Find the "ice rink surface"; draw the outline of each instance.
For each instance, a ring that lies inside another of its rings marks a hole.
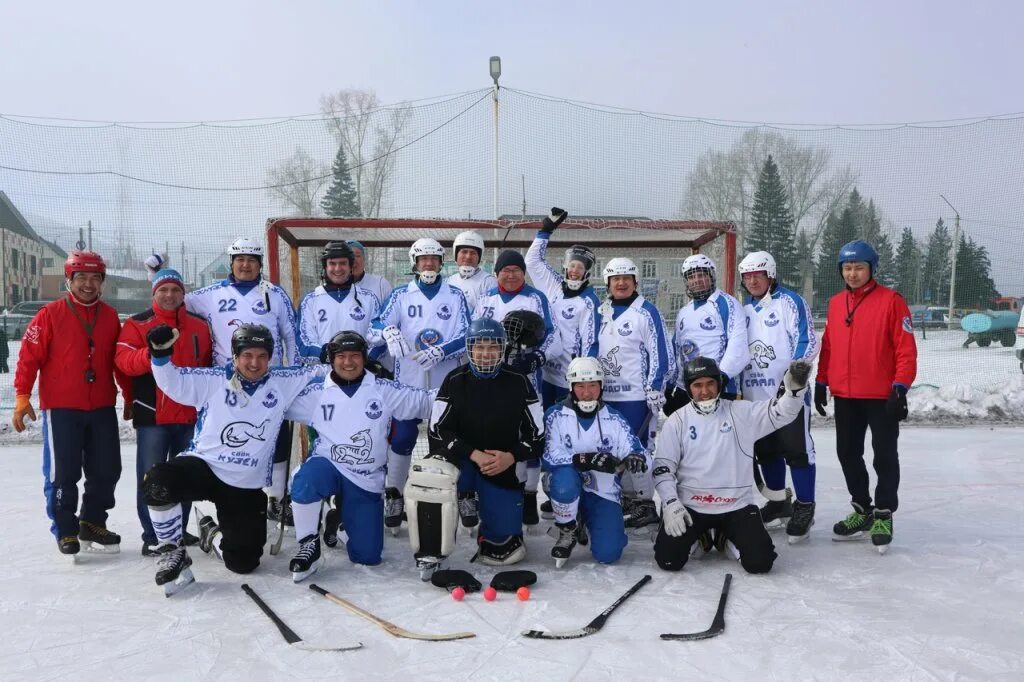
[[[600,567],[579,546],[565,568],[556,572],[548,553],[554,540],[542,534],[527,537],[529,557],[521,567],[537,571],[539,579],[527,603],[503,593],[491,604],[478,593],[457,604],[445,591],[418,580],[406,534],[385,540],[385,563],[376,567],[352,566],[341,548],[327,551],[328,564],[310,580],[407,629],[435,633],[472,630],[476,639],[436,643],[398,639],[291,581],[286,564],[296,546],[290,535],[279,557],[266,556],[256,573],[238,577],[197,549],[191,551],[197,583],[169,600],[154,583],[155,559],[142,557],[134,502],[134,443],[123,444],[124,473],[109,526],[124,536],[121,555],[95,557],[77,566],[58,553],[44,514],[39,444],[4,446],[6,492],[0,500],[3,522],[0,544],[7,565],[0,575],[0,680],[267,680],[278,679],[555,680],[650,679],[783,680],[1022,680],[1024,672],[1024,430],[1010,427],[905,427],[901,439],[901,505],[894,517],[895,541],[887,556],[880,556],[868,542],[832,543],[830,527],[850,509],[829,425],[818,424],[814,433],[819,450],[817,524],[804,544],[787,546],[783,535],[774,534],[779,554],[773,573],[756,577],[714,552],[673,575],[656,568],[650,542],[633,538],[620,564]],[[647,572],[655,579],[621,607],[598,634],[583,639],[551,642],[524,639],[520,631],[534,628],[556,630],[580,628]],[[342,653],[311,653],[292,649],[239,587],[249,582],[298,634],[315,645],[361,641],[364,649]],[[710,624],[726,571],[734,574],[723,635],[703,642],[664,642],[658,633],[703,631]],[[462,534],[452,567],[467,568],[486,585],[495,571],[469,562],[471,543]]]

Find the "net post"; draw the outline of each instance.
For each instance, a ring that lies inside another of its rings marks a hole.
[[[726,233],[725,250],[725,264],[736,264],[736,234],[733,230]],[[725,290],[731,294],[735,291],[736,285],[736,271],[734,267],[729,267],[725,278],[726,286]]]

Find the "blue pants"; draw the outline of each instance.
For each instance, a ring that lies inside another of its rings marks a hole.
[[[560,387],[543,380],[541,387],[541,395],[543,407],[545,412],[553,405],[567,397],[569,393],[569,389]]]
[[[578,522],[584,523],[590,536],[590,546],[594,559],[601,563],[611,563],[618,560],[628,542],[621,505],[583,489],[582,476],[573,466],[564,465],[551,468],[551,484],[550,495],[553,500],[562,504],[567,504],[579,498]]]
[[[354,563],[368,565],[380,564],[383,547],[383,494],[368,491],[360,487],[341,474],[331,461],[324,457],[311,457],[298,469],[291,483],[291,496],[293,501],[302,504],[315,503],[335,495],[340,503],[339,510],[345,531],[348,535],[346,546],[349,558]]]
[[[815,494],[816,465],[812,463],[803,467],[790,466],[790,472],[796,498],[803,502],[815,502]],[[781,490],[785,489],[786,469],[787,462],[782,456],[760,464],[765,485],[772,490]]]
[[[421,422],[420,418],[411,420],[393,420],[392,425],[390,447],[395,453],[405,456],[411,456],[415,446],[418,435],[418,426]]]
[[[143,490],[143,481],[146,473],[156,464],[167,461],[186,449],[194,434],[194,424],[168,424],[166,425],[140,426],[137,430],[137,451],[136,466],[137,488],[137,513],[143,530],[142,539],[144,543],[155,544],[157,540],[150,518]],[[183,501],[182,508],[182,528],[187,528],[191,504]]]
[[[606,404],[620,413],[627,422],[634,433],[646,448],[654,445],[648,443],[648,438],[651,425],[647,418],[650,413],[646,401],[611,401],[605,400]]]
[[[481,474],[476,464],[466,459],[460,466],[460,473],[457,488],[460,493],[476,491],[479,498],[479,516],[480,520],[479,535],[489,541],[499,543],[506,541],[510,536],[522,535],[523,495],[521,488],[507,488],[494,484],[490,477]]]
[[[58,539],[79,534],[78,501],[78,482],[84,471],[85,479],[81,510],[81,520],[105,527],[109,510],[115,506],[114,490],[121,474],[120,441],[115,410],[113,406],[94,410],[81,410],[57,408],[42,411],[44,493],[47,513],[51,521],[51,533]]]

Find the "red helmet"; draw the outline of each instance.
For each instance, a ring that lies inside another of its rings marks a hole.
[[[106,268],[105,263],[100,255],[91,251],[82,251],[76,250],[71,253],[65,262],[64,267],[65,275],[68,280],[72,279],[75,272],[97,272],[105,277]]]

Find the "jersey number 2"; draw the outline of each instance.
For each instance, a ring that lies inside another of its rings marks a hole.
[[[236,311],[237,301],[233,299],[222,300],[224,299],[218,301],[219,307],[218,312],[232,312]]]

